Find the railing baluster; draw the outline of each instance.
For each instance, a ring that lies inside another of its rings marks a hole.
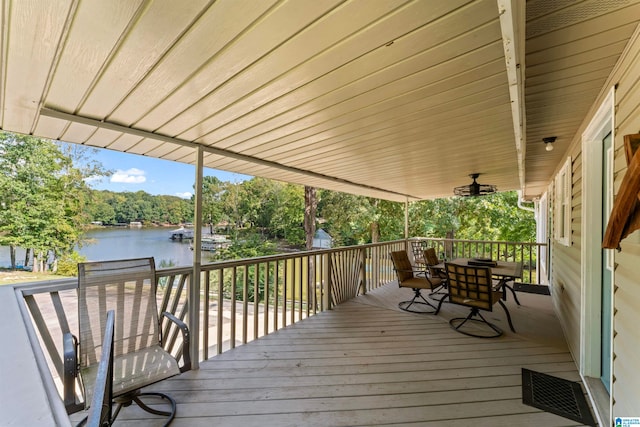
[[[258,319],[260,316],[260,267],[264,265],[265,271],[264,278],[264,282],[262,286],[262,299],[264,307],[263,319],[262,320],[263,324],[262,335],[269,335],[269,263],[267,262],[263,264],[256,264],[255,269],[255,276],[253,280],[253,339],[258,338]]]
[[[230,336],[229,340],[230,344],[230,348],[235,348],[236,334],[236,301],[237,279],[237,267],[233,266],[231,273],[231,305],[230,309],[231,313],[230,315],[231,319],[230,324]]]
[[[206,360],[208,359],[209,347],[209,333],[210,321],[209,310],[211,298],[210,291],[210,271],[204,271],[204,297],[203,302],[204,306],[203,315],[202,331],[203,335],[203,359]]]
[[[242,337],[242,341],[245,345],[248,341],[248,304],[249,294],[248,283],[249,285],[248,276],[248,264],[243,267],[243,314]]]
[[[304,277],[302,257],[298,258],[299,263],[298,274],[298,294],[299,298],[298,303],[298,320],[303,320],[303,283]]]
[[[289,274],[289,270],[288,266],[289,266],[290,259],[284,260],[283,275],[284,280],[283,287],[283,295],[282,318],[282,327],[287,327],[287,311],[288,303],[287,305],[288,297],[287,293],[289,288],[288,286],[289,280],[288,281]]]
[[[224,274],[224,269],[222,268],[217,270],[218,276],[218,290],[217,312],[216,329],[216,334],[217,338],[216,345],[217,354],[222,354],[223,336],[223,308],[224,296],[223,292]]]
[[[293,258],[292,262],[291,277],[292,277],[291,286],[291,307],[290,320],[290,324],[296,323],[295,317],[296,309],[296,286],[295,286],[297,274],[296,275],[297,267],[297,260]]]
[[[278,301],[280,301],[280,296],[278,282],[279,284],[278,277],[278,261],[273,262],[273,330],[276,331],[278,330],[278,305],[279,307]]]

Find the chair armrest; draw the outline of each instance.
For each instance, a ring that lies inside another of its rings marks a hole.
[[[170,312],[165,311],[161,314],[164,316],[175,324],[181,330],[182,334],[183,343],[182,344],[182,350],[183,366],[179,368],[181,373],[186,371],[191,370],[190,341],[190,333],[188,328],[185,323]]]
[[[412,268],[410,269],[396,269],[396,271],[400,272],[404,272],[417,273],[415,272],[422,273],[426,273],[428,269],[426,267],[412,266]]]
[[[78,345],[77,338],[69,332],[68,332],[63,335],[63,396],[64,404],[68,414],[74,413],[84,409],[84,405],[76,402],[76,382],[78,375],[78,362],[77,358],[78,350]]]
[[[115,314],[114,310],[109,310],[107,315],[101,354],[98,366],[92,401],[90,407],[86,423],[87,427],[96,427],[109,426],[113,424],[112,413],[113,385],[113,372],[114,332],[114,318]]]

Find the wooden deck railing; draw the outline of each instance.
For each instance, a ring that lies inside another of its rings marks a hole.
[[[447,260],[459,258],[485,257],[500,261],[515,261],[523,263],[523,278],[516,281],[531,284],[542,284],[546,283],[544,275],[547,270],[546,265],[546,255],[547,245],[543,243],[486,241],[433,238],[411,238],[410,243],[414,257],[422,257],[421,253],[428,247],[433,247],[440,258]]]
[[[213,355],[250,341],[337,305],[371,289],[381,286],[396,278],[390,262],[389,252],[407,248],[407,242],[402,240],[367,245],[212,263],[201,266],[199,320],[199,360],[205,360]],[[77,279],[65,279],[54,281],[14,286],[25,319],[32,319],[27,326],[31,336],[42,350],[44,364],[48,366],[59,394],[62,394],[62,335],[68,331],[77,336]],[[156,270],[159,312],[168,311],[187,322],[189,318],[188,288],[192,282],[193,267],[179,267]],[[180,335],[167,321],[160,326],[166,349],[178,357],[181,346]]]
[[[221,262],[202,265],[200,278],[199,331],[192,331],[192,337],[198,341],[198,360],[205,360],[214,355],[256,339],[347,301],[362,293],[396,280],[389,253],[395,250],[419,251],[426,246],[431,246],[449,258],[476,256],[490,256],[496,259],[521,261],[525,263],[525,281],[533,284],[542,245],[533,244],[436,239],[411,239],[390,242]],[[24,319],[31,319],[26,326],[33,341],[38,342],[43,354],[41,358],[52,374],[59,393],[61,393],[62,359],[62,335],[69,331],[77,335],[77,279],[14,286]],[[157,270],[159,312],[168,311],[188,323],[191,308],[188,299],[188,290],[192,280],[193,268],[189,266]],[[167,323],[160,326],[167,350],[177,356],[180,346],[180,334]]]
[[[383,285],[396,278],[388,256],[392,250],[405,249],[406,241],[396,241],[352,247],[312,251],[206,264],[201,267],[201,313],[200,356],[201,360],[270,333],[353,298],[359,294]],[[157,274],[160,292],[174,295],[172,300],[182,302],[171,308],[183,320],[187,320],[186,288],[191,281],[192,269],[187,267],[160,270]]]

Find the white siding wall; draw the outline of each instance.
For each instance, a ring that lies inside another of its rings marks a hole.
[[[615,252],[614,303],[613,381],[612,386],[613,410],[612,416],[640,416],[640,297],[640,230],[622,241],[621,252]],[[570,349],[576,360],[580,360],[581,277],[582,207],[582,167],[581,136],[592,117],[587,117],[573,140],[572,147],[567,154],[572,157],[572,181],[571,246],[565,246],[552,239],[552,282],[554,304],[562,324]],[[640,133],[640,38],[636,32],[604,90],[603,94],[596,102],[592,111],[602,103],[608,88],[617,85],[615,96],[615,137],[614,192],[617,193],[627,168],[623,145],[623,135]]]
[[[552,252],[553,272],[551,283],[553,288],[554,302],[563,326],[569,347],[575,359],[579,361],[580,343],[580,315],[581,293],[580,270],[581,242],[581,195],[580,191],[581,179],[581,158],[580,151],[572,150],[569,154],[572,160],[571,173],[572,192],[571,215],[571,225],[570,246],[565,246],[552,238],[550,243],[554,246]],[[554,192],[558,190],[554,186]]]
[[[614,303],[614,335],[613,350],[614,354],[613,371],[613,416],[640,416],[640,236],[640,231],[637,231],[621,242],[621,251],[615,254]],[[624,57],[616,74],[614,82],[618,84],[616,92],[614,187],[614,192],[617,193],[627,168],[623,145],[623,135],[640,133],[640,38],[636,38],[629,47],[628,54]]]

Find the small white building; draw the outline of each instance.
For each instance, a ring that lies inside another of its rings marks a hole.
[[[332,238],[327,232],[322,229],[318,229],[315,234],[313,240],[313,249],[326,249],[332,247]]]

